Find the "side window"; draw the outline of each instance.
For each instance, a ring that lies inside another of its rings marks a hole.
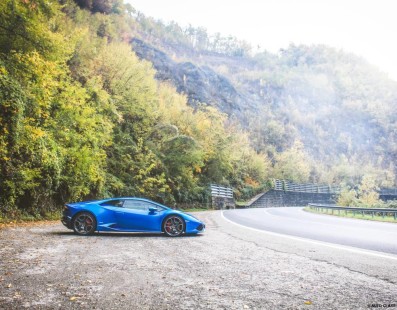
[[[155,208],[159,211],[163,211],[164,209],[159,206],[156,205],[148,202],[137,200],[126,200],[124,203],[123,207],[125,208],[139,210],[145,211],[149,211],[149,208]]]
[[[142,201],[136,200],[126,200],[124,203],[123,207],[129,209],[139,210],[144,211],[148,211],[148,207],[149,207],[147,203]]]
[[[112,200],[99,204],[102,206],[108,206],[123,207],[123,205],[124,201],[122,200]]]

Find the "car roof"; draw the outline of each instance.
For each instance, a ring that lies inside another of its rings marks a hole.
[[[112,197],[114,198],[109,198],[97,201],[95,202],[98,203],[105,202],[115,200],[135,200],[144,201],[150,203],[152,203],[168,209],[170,208],[160,203],[153,201],[149,199],[137,197]]]
[[[155,204],[159,206],[163,207],[167,209],[171,209],[170,208],[162,204],[145,198],[135,197],[113,197],[111,198],[107,198],[98,200],[84,201],[71,203],[67,203],[67,205],[76,205],[95,204],[100,204],[104,202],[112,201],[117,200],[135,200],[144,201],[150,203]]]

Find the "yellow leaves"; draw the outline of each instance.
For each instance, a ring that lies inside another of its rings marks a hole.
[[[38,127],[34,127],[30,125],[25,125],[25,129],[28,137],[29,137],[33,140],[36,140],[41,138],[45,136],[46,134],[44,130]]]
[[[342,189],[340,193],[337,201],[338,205],[343,206],[352,206],[357,200],[357,195],[356,191],[345,187],[342,187]]]
[[[299,141],[295,141],[294,145],[290,148],[281,153],[276,154],[275,159],[276,159],[276,163],[274,167],[274,175],[278,178],[283,179],[287,179],[298,182],[307,182],[309,178],[310,174],[310,166],[307,155],[304,151],[303,144]]]
[[[32,138],[35,139],[40,138],[44,136],[45,136],[45,132],[42,129],[38,128],[34,128],[32,131]]]
[[[309,301],[305,301],[304,304],[307,305],[312,305],[312,302],[308,300]]]
[[[0,74],[3,75],[7,75],[8,73],[5,67],[1,66],[0,67]]]
[[[254,187],[260,186],[259,185],[259,183],[251,178],[252,177],[246,177],[244,180],[245,183]]]

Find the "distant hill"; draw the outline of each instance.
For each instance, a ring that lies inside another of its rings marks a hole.
[[[138,14],[137,20],[141,23],[142,27],[139,37],[131,41],[134,50],[140,58],[151,61],[157,71],[157,79],[170,81],[176,86],[178,91],[187,95],[192,106],[200,102],[216,107],[225,113],[240,120],[243,126],[249,131],[253,146],[259,151],[265,151],[273,159],[276,153],[292,147],[297,140],[302,142],[304,150],[316,162],[315,166],[330,170],[341,164],[377,167],[395,171],[397,114],[397,82],[390,79],[376,68],[360,57],[326,46],[300,46],[292,45],[276,54],[265,52],[251,56],[247,44],[234,38],[228,40],[235,43],[220,51],[214,50],[212,42],[215,39],[203,30],[182,29],[174,24],[170,27],[152,19]],[[200,46],[195,45],[197,33],[206,38]],[[328,182],[339,181],[331,174],[326,177]]]

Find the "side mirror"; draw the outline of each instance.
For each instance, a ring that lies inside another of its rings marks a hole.
[[[149,212],[152,213],[156,212],[159,210],[157,208],[153,207],[149,207]]]

